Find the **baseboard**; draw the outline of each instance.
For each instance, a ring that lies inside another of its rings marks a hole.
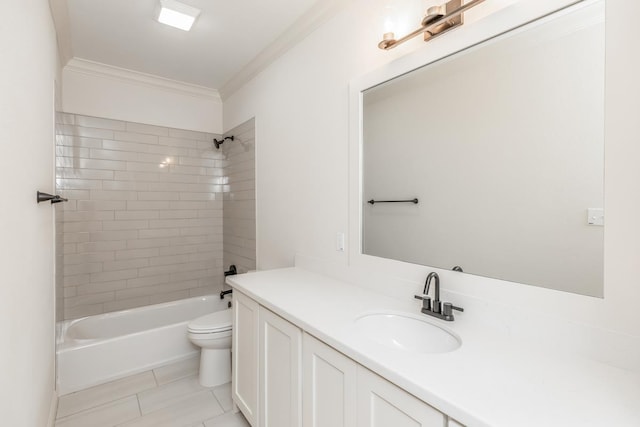
[[[58,395],[56,390],[54,390],[51,397],[50,407],[48,420],[47,425],[47,427],[54,427],[57,414],[58,402]]]

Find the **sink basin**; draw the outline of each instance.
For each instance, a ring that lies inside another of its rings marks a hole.
[[[461,340],[456,335],[441,327],[416,317],[397,313],[374,313],[363,315],[356,319],[356,326],[368,339],[391,348],[412,352],[423,353],[443,353],[455,350],[461,346]]]

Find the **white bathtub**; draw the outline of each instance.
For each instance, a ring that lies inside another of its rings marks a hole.
[[[191,344],[187,337],[187,323],[197,317],[227,308],[230,297],[221,300],[218,295],[209,295],[93,316],[62,322],[58,325],[57,360],[58,394],[62,395],[144,371],[196,355],[199,349]]]

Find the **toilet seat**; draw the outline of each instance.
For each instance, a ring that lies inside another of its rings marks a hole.
[[[205,334],[225,332],[230,331],[232,327],[232,318],[231,309],[227,309],[216,312],[199,317],[188,323],[188,332],[195,334]]]

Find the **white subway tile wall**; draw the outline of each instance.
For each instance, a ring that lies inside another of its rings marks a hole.
[[[77,291],[75,287],[65,288],[62,284],[64,280],[64,256],[68,253],[75,253],[76,249],[76,244],[65,244],[63,239],[64,213],[63,204],[59,203],[55,205],[55,281],[56,285],[55,294],[56,301],[55,306],[55,318],[56,322],[64,320],[64,297],[76,297]]]
[[[230,189],[226,170],[228,163],[224,151],[213,148],[212,139],[218,135],[63,113],[57,115],[56,150],[56,185],[58,193],[70,201],[61,205],[62,215],[57,216],[59,248],[62,255],[58,261],[58,318],[68,319],[218,292],[222,289],[224,265],[228,263],[223,257],[223,221],[228,219],[231,227],[239,227],[246,236],[250,228],[255,236],[255,220],[251,219],[251,228],[246,224],[247,217],[255,218],[255,198],[242,193],[243,206],[230,205],[231,212],[223,214],[223,192]],[[233,254],[243,254],[242,265],[255,265],[255,237],[230,241]],[[242,134],[250,141],[251,149],[244,157],[253,165],[253,129]],[[244,155],[231,146],[228,157],[240,159]],[[229,177],[237,176],[237,170],[229,169]],[[251,213],[239,211],[254,206]],[[228,201],[235,202],[233,194]],[[252,165],[249,175],[254,176]]]
[[[256,268],[256,208],[255,185],[255,120],[252,119],[226,133],[234,136],[234,141],[227,140],[220,149],[226,154],[228,163],[225,171],[227,179],[226,184],[228,191],[223,192],[224,206],[223,218],[224,242],[224,264],[227,268],[232,264],[236,266],[239,273],[243,273]]]

